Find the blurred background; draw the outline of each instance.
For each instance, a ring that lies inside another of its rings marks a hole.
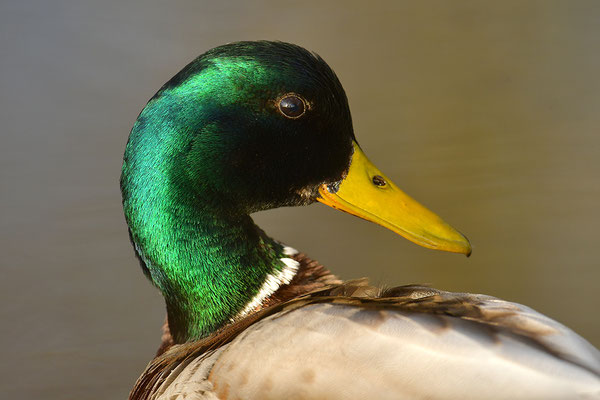
[[[89,399],[124,398],[157,348],[165,312],[161,296],[144,277],[133,254],[122,214],[118,182],[123,150],[131,126],[148,99],[168,79],[199,54],[212,47],[236,40],[270,39],[293,42],[319,53],[335,69],[348,94],[358,140],[369,157],[403,189],[469,236],[475,249],[471,258],[419,248],[385,229],[320,205],[264,212],[254,217],[267,232],[322,262],[345,279],[368,276],[377,284],[429,283],[440,289],[485,293],[529,305],[569,326],[600,347],[598,231],[600,224],[600,3],[593,1],[424,1],[354,2],[302,1],[209,2],[193,0],[159,1],[5,0],[0,3],[0,214],[0,338],[3,344],[0,384],[4,398]]]

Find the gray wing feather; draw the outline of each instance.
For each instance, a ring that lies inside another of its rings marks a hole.
[[[210,338],[199,342],[176,346],[152,362],[132,393],[132,399],[203,399],[226,398],[263,399],[295,398],[464,399],[600,399],[600,352],[582,338],[561,324],[527,307],[488,296],[446,292],[420,286],[405,286],[382,291],[359,282],[350,282],[266,309]]]

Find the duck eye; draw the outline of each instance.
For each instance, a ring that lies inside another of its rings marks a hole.
[[[287,95],[280,99],[278,106],[281,113],[285,116],[289,118],[294,119],[301,117],[305,112],[306,108],[304,100],[296,95]]]

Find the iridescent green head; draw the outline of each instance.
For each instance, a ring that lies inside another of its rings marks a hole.
[[[321,58],[295,45],[269,42],[241,42],[218,47],[200,56],[169,81],[147,104],[133,127],[125,153],[121,183],[124,209],[131,235],[145,272],[161,290],[166,300],[171,331],[177,342],[206,336],[228,322],[251,311],[280,286],[290,282],[297,272],[298,262],[292,258],[294,251],[267,237],[251,220],[249,213],[269,208],[307,204],[317,200],[332,207],[377,223],[424,247],[469,255],[472,247],[464,236],[402,191],[369,161],[355,142],[346,95],[334,73]]]
[[[259,291],[267,276],[282,271],[286,255],[281,245],[265,236],[251,221],[247,214],[268,208],[309,204],[317,199],[319,185],[340,181],[348,169],[353,151],[353,129],[346,95],[335,74],[320,57],[298,46],[279,42],[239,42],[217,47],[198,57],[162,87],[141,112],[131,132],[125,153],[121,181],[124,209],[130,232],[145,271],[166,297],[172,329],[180,330],[178,341],[205,335],[236,315]]]
[[[241,42],[218,47],[200,56],[171,79],[150,101],[136,122],[125,157],[144,148],[145,157],[151,152],[167,152],[172,166],[171,176],[190,191],[206,197],[208,193],[221,203],[230,203],[235,210],[247,213],[274,207],[306,204],[315,200],[319,184],[339,180],[349,165],[353,138],[352,123],[345,93],[335,74],[321,58],[295,45],[277,42]],[[162,128],[158,131],[145,129],[148,124]]]

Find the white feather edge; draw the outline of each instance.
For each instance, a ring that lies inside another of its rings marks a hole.
[[[274,274],[268,274],[263,284],[256,295],[250,301],[241,312],[236,315],[236,317],[231,319],[232,322],[245,316],[255,309],[274,293],[283,285],[289,284],[296,274],[298,272],[299,262],[291,258],[285,257],[280,259],[284,265],[282,269]],[[298,251],[290,247],[286,246],[283,249],[283,254],[287,256],[293,256],[299,253]]]

